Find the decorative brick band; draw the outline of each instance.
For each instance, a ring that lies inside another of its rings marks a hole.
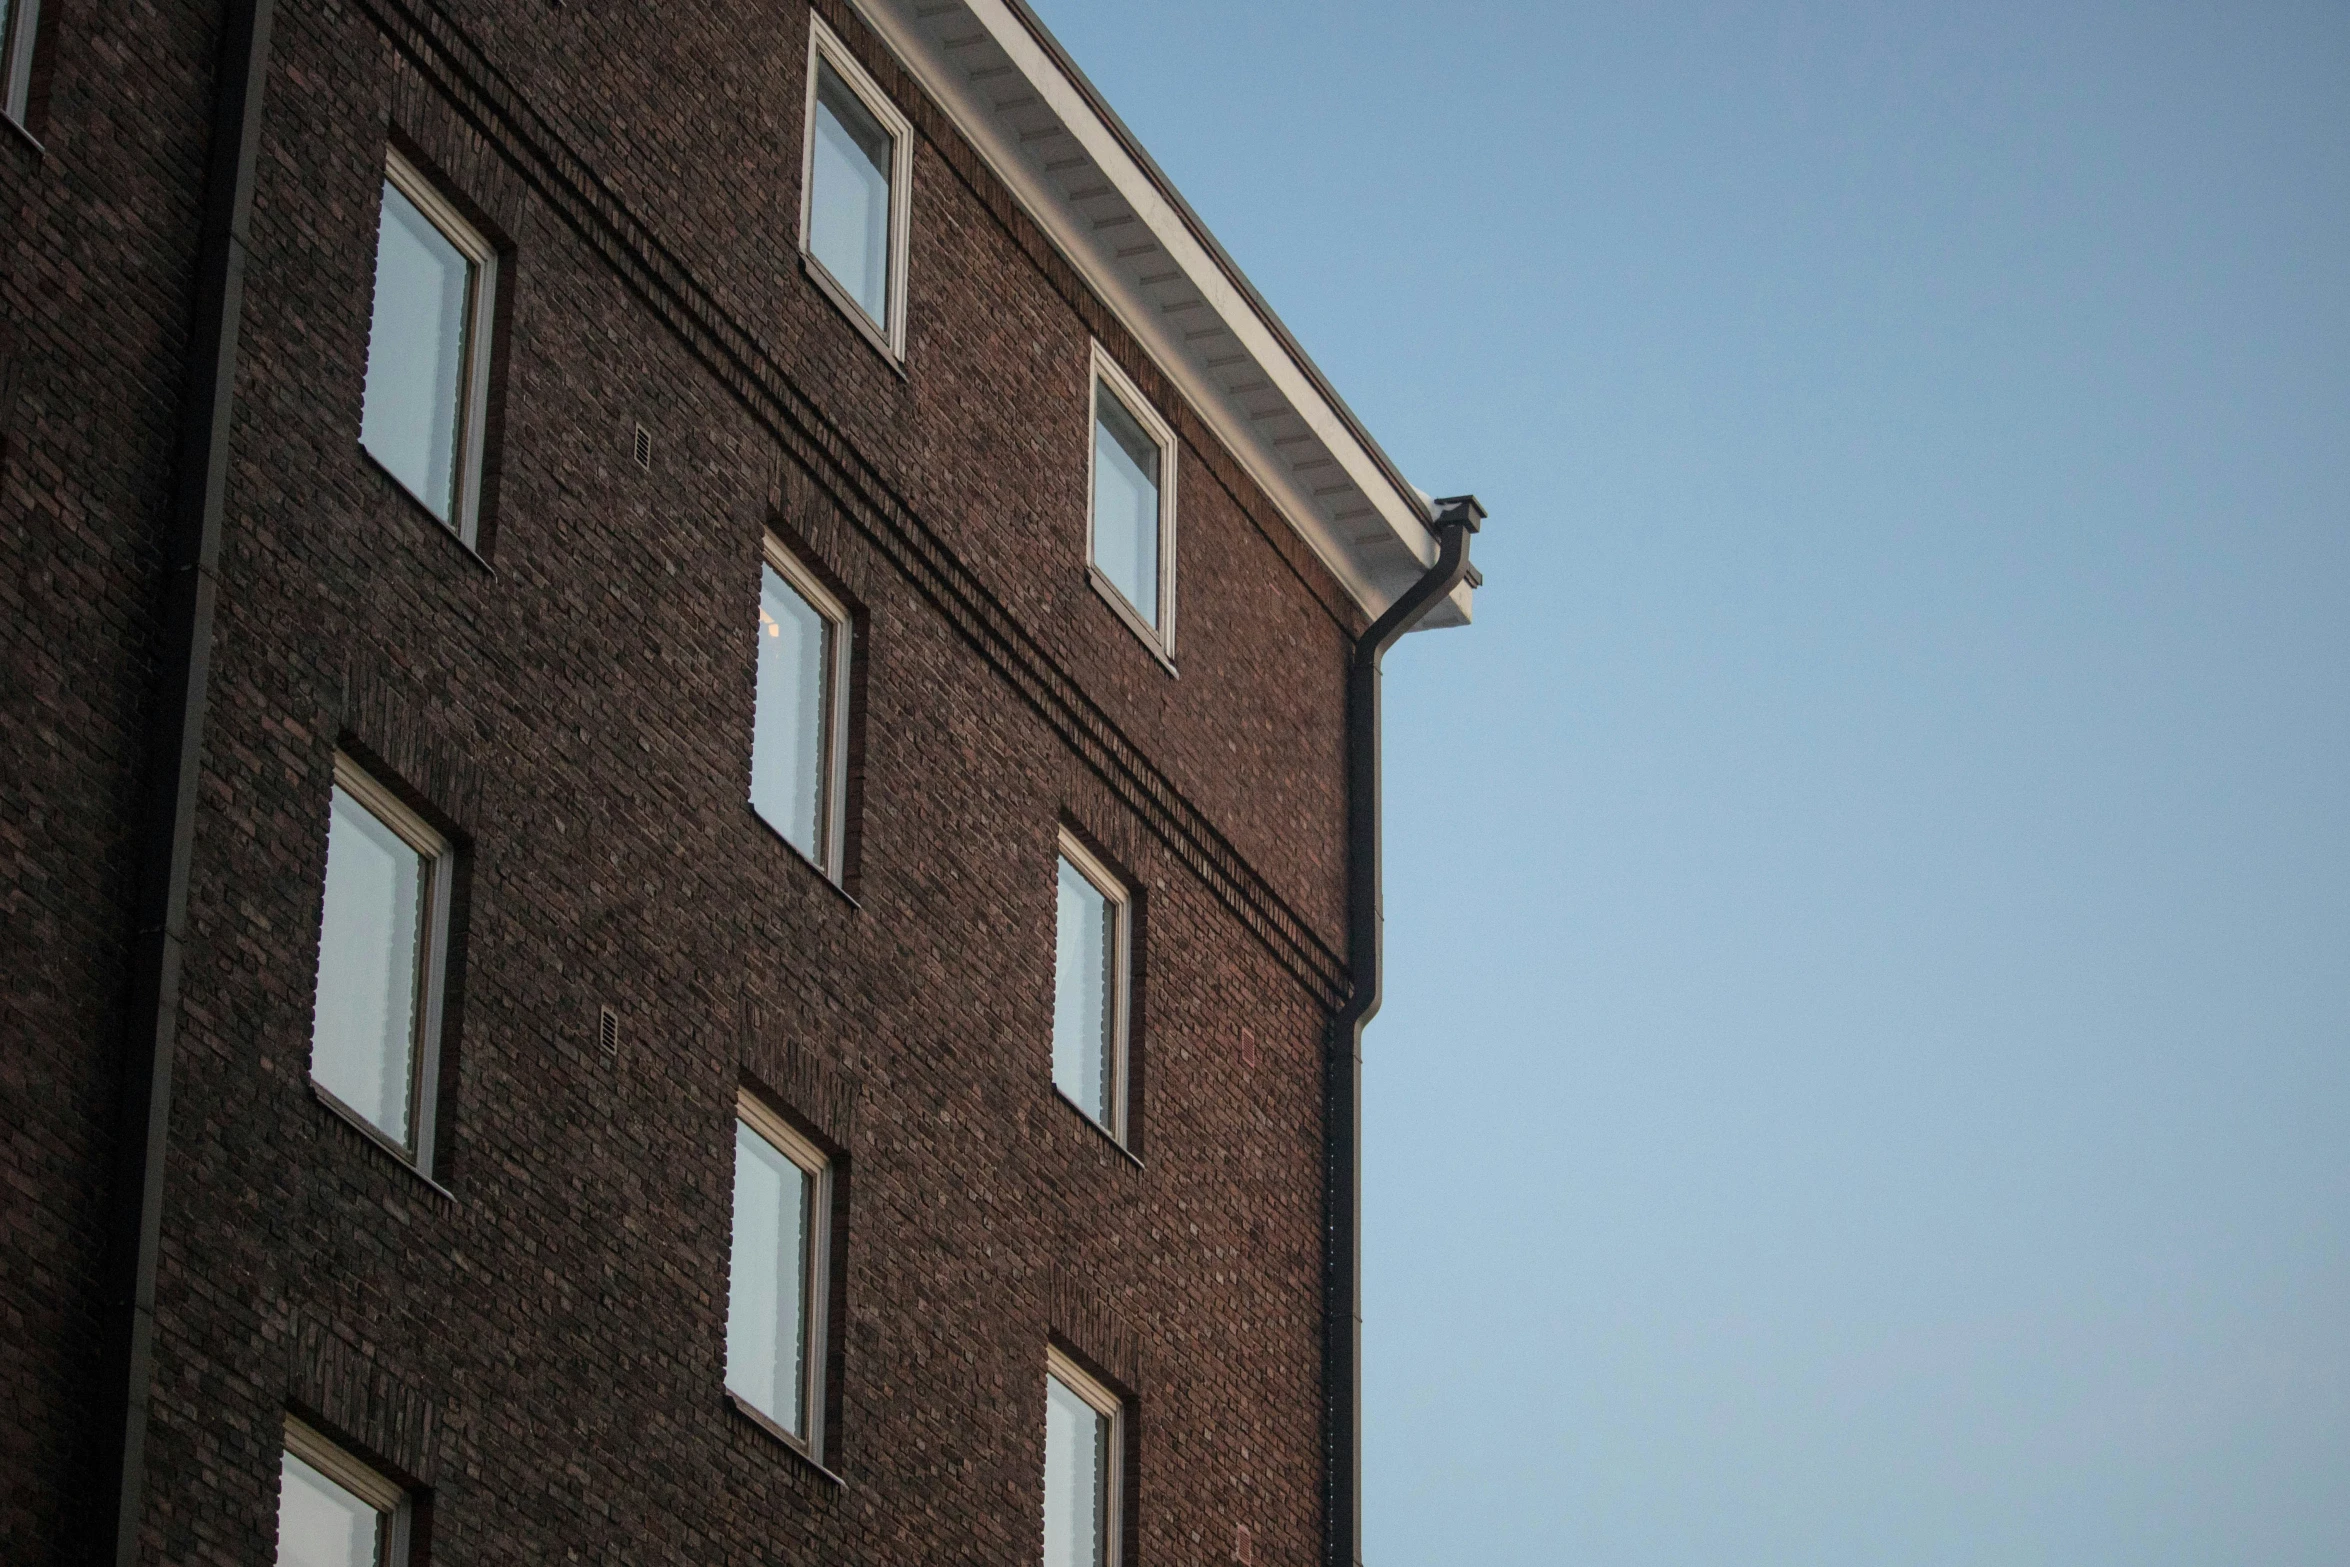
[[[318,1319],[299,1311],[293,1317],[288,1372],[288,1397],[299,1413],[322,1422],[330,1435],[356,1444],[367,1458],[383,1462],[408,1479],[427,1485],[434,1483],[441,1426],[438,1407],[416,1389],[380,1366]]]
[[[438,6],[413,0],[358,0],[390,42],[453,106],[832,497],[848,520],[1142,822],[1279,961],[1328,1007],[1341,1005],[1348,989],[1344,963],[960,559],[788,374],[762,341],[731,314]]]

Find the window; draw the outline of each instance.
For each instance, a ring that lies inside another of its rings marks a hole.
[[[1066,832],[1062,835],[1059,856],[1053,1038],[1053,1079],[1056,1088],[1117,1139],[1124,1140],[1129,971],[1128,895],[1114,876]]]
[[[397,481],[470,546],[476,539],[496,281],[496,252],[397,152],[390,154],[382,194],[373,309],[360,437],[363,446]]]
[[[1120,1400],[1056,1350],[1048,1350],[1047,1379],[1044,1567],[1115,1567],[1119,1559]]]
[[[331,1101],[371,1129],[418,1168],[430,1170],[444,950],[451,886],[449,846],[438,834],[344,756],[336,757],[311,1057],[312,1082]]]
[[[31,107],[33,66],[39,27],[40,0],[0,0],[0,112],[21,126],[27,124]]]
[[[1162,659],[1173,658],[1174,595],[1175,445],[1172,431],[1097,344],[1094,350],[1088,558],[1092,578],[1103,593]]]
[[[903,358],[908,219],[912,150],[911,127],[823,22],[812,19],[801,244],[818,280],[892,359]]]
[[[280,1567],[404,1567],[408,1559],[409,1507],[403,1490],[354,1459],[309,1427],[289,1417],[285,1426],[276,1561]]]
[[[759,815],[824,873],[838,882],[844,874],[848,718],[847,681],[852,627],[847,609],[770,536],[762,571],[750,802]]]
[[[747,1092],[738,1097],[726,1360],[726,1389],[763,1422],[813,1458],[820,1458],[829,1169],[824,1155]]]

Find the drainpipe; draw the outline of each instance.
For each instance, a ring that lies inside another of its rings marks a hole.
[[[105,1567],[133,1567],[139,1558],[164,1177],[199,768],[205,717],[250,214],[274,0],[227,0],[223,11],[184,391],[167,525],[146,791],[136,831],[137,873],[119,1128],[103,1300],[103,1353],[91,1505],[93,1560]]]
[[[1470,575],[1469,540],[1486,515],[1473,495],[1433,502],[1440,551],[1437,562],[1368,629],[1354,646],[1348,674],[1346,721],[1349,999],[1331,1021],[1325,1060],[1324,1409],[1324,1567],[1359,1567],[1361,1547],[1361,1073],[1363,1032],[1381,1004],[1383,920],[1381,877],[1380,665],[1386,650]]]

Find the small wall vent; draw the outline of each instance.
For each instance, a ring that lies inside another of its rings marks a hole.
[[[652,436],[648,429],[641,423],[635,426],[632,449],[634,461],[642,469],[649,472],[652,464]]]
[[[617,1011],[608,1004],[599,1007],[598,1030],[598,1044],[606,1055],[617,1055],[620,1036],[620,1020]]]
[[[1237,1526],[1234,1550],[1234,1560],[1243,1567],[1253,1567],[1253,1542],[1250,1530],[1245,1525]]]

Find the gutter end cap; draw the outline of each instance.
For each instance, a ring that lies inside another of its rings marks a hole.
[[[1472,534],[1479,532],[1489,514],[1473,493],[1431,500],[1428,503],[1432,525],[1439,528],[1456,524],[1465,525]]]

